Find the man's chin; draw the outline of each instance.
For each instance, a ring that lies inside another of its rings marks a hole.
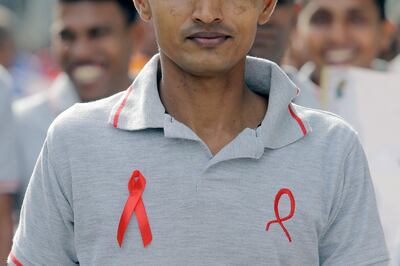
[[[188,68],[187,67],[186,72],[191,74],[194,76],[204,78],[208,78],[219,77],[222,75],[226,74],[232,68],[226,67],[228,66],[214,65],[203,65],[201,66],[197,65],[197,67]]]
[[[240,60],[239,61],[231,59],[222,56],[220,57],[215,57],[207,58],[205,57],[200,60],[191,60],[184,63],[180,65],[182,69],[191,74],[195,76],[202,77],[212,77],[224,75],[236,66]]]

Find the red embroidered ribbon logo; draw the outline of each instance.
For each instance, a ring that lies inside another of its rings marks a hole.
[[[293,216],[295,212],[295,201],[294,197],[292,193],[289,189],[284,188],[279,191],[275,198],[274,205],[274,210],[276,218],[276,220],[273,220],[267,223],[266,227],[266,231],[268,231],[271,224],[276,223],[278,223],[281,227],[286,235],[290,243],[292,241],[291,237],[288,231],[285,227],[283,223],[285,221],[286,221],[290,220]],[[290,201],[291,210],[289,215],[283,218],[281,218],[279,211],[279,204],[281,197],[286,194],[289,197]]]
[[[135,170],[132,175],[129,181],[128,186],[129,192],[130,194],[125,205],[124,209],[119,222],[117,238],[120,247],[121,248],[124,237],[125,232],[133,213],[135,212],[141,235],[144,247],[148,246],[152,240],[152,235],[148,219],[142,197],[146,185],[146,181],[143,175],[137,170]]]

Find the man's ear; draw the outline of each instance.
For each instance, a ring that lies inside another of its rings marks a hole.
[[[269,21],[270,18],[273,12],[277,2],[277,0],[263,0],[263,7],[262,11],[259,16],[258,20],[258,24],[262,25]]]
[[[152,16],[149,0],[133,0],[136,8],[137,9],[140,16],[144,21],[148,21],[151,20]]]

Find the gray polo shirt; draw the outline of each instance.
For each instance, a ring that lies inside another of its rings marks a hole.
[[[4,194],[15,193],[19,185],[17,169],[16,146],[15,136],[16,134],[14,120],[11,108],[11,99],[10,95],[11,85],[11,81],[10,77],[4,68],[0,64],[0,136],[0,194]]]
[[[130,89],[106,99],[91,103],[76,105],[58,117],[50,128],[26,195],[12,251],[14,261],[19,261],[25,265],[177,265],[386,265],[388,258],[366,160],[357,136],[344,121],[331,114],[290,104],[298,89],[275,64],[265,60],[248,58],[246,65],[246,82],[250,88],[269,97],[268,111],[261,125],[256,129],[245,129],[214,157],[201,139],[188,127],[167,114],[160,100],[157,88],[157,71],[159,60],[157,55],[142,70]],[[129,195],[128,184],[133,170],[140,170],[147,183],[141,198],[145,207],[153,238],[149,246],[144,247],[135,214],[131,217],[121,248],[117,241],[118,223]]]
[[[24,194],[39,154],[44,142],[48,128],[55,118],[61,113],[79,101],[79,100],[72,83],[66,75],[62,74],[54,81],[51,87],[37,94],[17,101],[13,104],[13,108],[16,118],[17,134],[17,138],[19,146],[18,152],[19,172],[21,183],[19,195],[21,201]]]

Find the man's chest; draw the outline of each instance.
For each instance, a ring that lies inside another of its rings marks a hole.
[[[138,155],[129,163],[103,158],[108,166],[95,174],[90,168],[72,170],[73,177],[75,229],[78,251],[85,258],[97,257],[110,260],[111,265],[117,257],[135,261],[140,265],[182,265],[191,261],[202,261],[206,264],[231,265],[270,264],[264,262],[269,261],[286,264],[311,265],[318,261],[318,240],[328,219],[329,209],[326,194],[321,183],[323,178],[312,173],[321,172],[316,168],[303,170],[297,167],[278,167],[274,159],[229,161],[220,163],[207,169],[203,167],[207,161],[194,157],[187,159],[168,156],[159,156],[157,160],[151,160],[148,156]],[[147,181],[140,197],[143,203],[152,235],[152,243],[145,248],[142,241],[141,229],[134,210],[125,231],[122,247],[118,246],[117,233],[122,213],[132,192],[127,186],[133,170],[139,170]],[[94,164],[92,159],[87,161],[87,165]],[[106,258],[104,254],[113,254]]]

